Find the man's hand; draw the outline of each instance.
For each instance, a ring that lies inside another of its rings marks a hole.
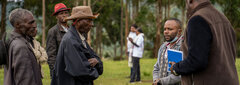
[[[168,62],[172,65],[171,66],[170,70],[173,75],[173,65],[177,63],[174,62]]]
[[[87,62],[90,62],[90,66],[94,67],[98,62],[99,61],[95,58],[91,58],[87,60],[89,61]]]
[[[159,79],[155,80],[152,84],[153,85],[158,85],[158,82],[161,80]]]

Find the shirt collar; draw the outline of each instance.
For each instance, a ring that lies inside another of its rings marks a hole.
[[[84,36],[79,32],[77,31],[79,35],[81,40],[84,41],[86,40]]]
[[[68,32],[68,28],[62,25],[60,26],[65,30],[63,31]]]

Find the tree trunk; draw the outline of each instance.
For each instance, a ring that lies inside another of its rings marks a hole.
[[[99,57],[102,58],[102,25],[100,25],[99,31],[100,29],[99,34]]]
[[[75,6],[78,6],[80,1],[79,0],[75,0]]]
[[[128,30],[128,0],[126,0],[125,9],[125,50],[126,56],[126,60],[128,60],[127,49],[127,44]]]
[[[170,5],[170,0],[168,0],[168,5],[167,9],[168,7],[167,13],[168,11],[168,15],[167,18],[171,17],[170,16],[170,8],[171,10]]]
[[[114,47],[114,56],[116,59],[116,55],[117,47],[115,42]]]
[[[88,36],[87,41],[90,46],[91,46],[91,30],[88,32]],[[83,5],[86,6],[86,0],[83,0]],[[91,7],[91,4],[89,4],[87,5]]]
[[[86,0],[83,0],[83,6],[84,6],[88,5],[86,4]]]
[[[156,23],[157,27],[156,38],[155,40],[154,47],[154,57],[157,57],[159,46],[160,48],[160,35],[161,31],[160,33],[161,27],[161,21],[162,15],[161,4],[161,0],[158,0],[158,5],[157,10],[158,8],[157,16],[158,14],[157,19],[157,25]]]
[[[184,29],[185,21],[185,10],[186,9],[182,8],[182,26]]]
[[[100,26],[101,25],[97,24],[97,27],[95,35],[96,33],[95,45],[95,49],[94,47],[96,54],[98,54],[99,44],[99,30]]]
[[[165,4],[164,7],[165,8],[164,11],[165,11],[164,14],[164,18],[167,19],[167,12],[168,8],[167,10],[167,4]]]
[[[42,46],[45,47],[45,0],[42,0],[42,15],[43,19],[42,24]]]
[[[134,21],[135,21],[136,17],[137,19],[139,8],[139,0],[136,0],[136,4],[135,8],[136,12],[135,10]],[[137,22],[135,22],[135,23],[136,23]]]
[[[91,6],[91,0],[88,0],[88,6],[92,7]]]
[[[122,60],[123,46],[123,0],[121,0],[121,46],[120,53],[121,51],[120,56],[120,60]]]
[[[132,12],[133,14],[132,15],[133,23],[136,23],[135,20],[138,14],[139,6],[139,0],[132,0],[132,9],[133,7]]]
[[[6,22],[5,24],[6,20],[6,12],[7,0],[1,0],[2,7],[1,10],[2,11],[1,16],[1,26],[0,31],[1,35],[0,33],[0,38],[2,39],[4,34],[6,30],[5,28],[6,26]]]

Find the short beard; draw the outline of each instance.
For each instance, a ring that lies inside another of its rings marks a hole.
[[[165,41],[170,42],[176,37],[179,35],[178,34],[174,35],[174,37],[172,37],[171,35],[169,40],[166,40],[165,35],[164,37]]]
[[[176,37],[169,39],[171,40],[166,40],[166,38],[164,36],[165,41],[170,42]]]

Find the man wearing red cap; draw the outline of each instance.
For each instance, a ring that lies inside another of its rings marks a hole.
[[[56,57],[60,43],[64,34],[68,31],[69,26],[68,26],[66,21],[62,20],[65,18],[69,16],[69,12],[70,8],[67,8],[63,3],[59,3],[55,5],[54,12],[52,15],[52,16],[56,16],[57,22],[57,24],[50,29],[49,29],[48,33],[47,38],[46,48],[48,57],[48,62],[50,70],[50,73],[51,77],[54,75],[52,75],[53,73],[54,66],[56,58]]]

